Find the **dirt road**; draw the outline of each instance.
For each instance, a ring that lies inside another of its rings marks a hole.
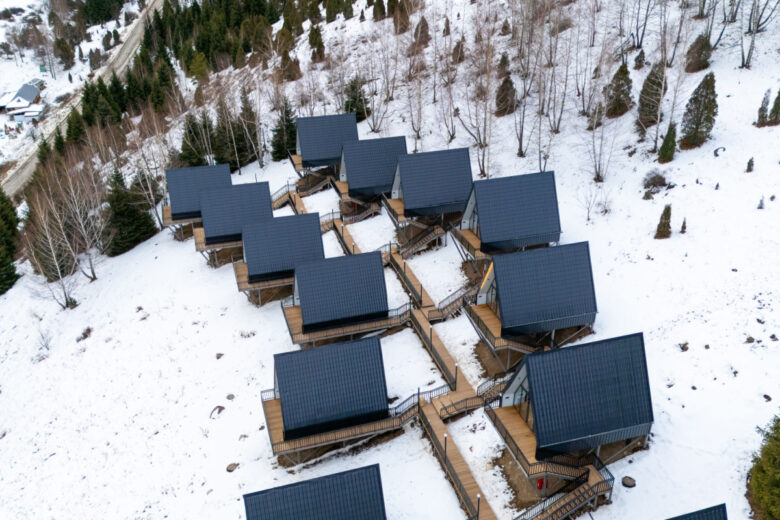
[[[144,21],[150,13],[161,8],[163,0],[151,0],[133,23],[129,32],[125,34],[123,43],[111,51],[106,64],[95,72],[95,80],[99,77],[107,79],[114,70],[121,76],[132,63],[135,53],[138,48],[143,37],[144,29]],[[0,186],[6,194],[12,197],[21,191],[34,172],[37,164],[37,142],[20,150],[16,160],[16,165],[10,169],[2,180]],[[63,124],[73,108],[79,106],[81,99],[81,91],[79,88],[67,103],[53,108],[46,119],[40,123],[38,129],[40,133],[50,140],[57,126]]]

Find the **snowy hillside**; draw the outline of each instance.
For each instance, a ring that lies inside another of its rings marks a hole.
[[[409,426],[400,436],[290,471],[273,460],[259,393],[273,385],[273,354],[294,350],[278,301],[256,308],[238,292],[231,266],[211,270],[190,241],[178,242],[165,230],[127,254],[100,262],[96,282],[75,278],[78,307],[65,312],[54,304],[27,262],[18,266],[24,277],[0,299],[0,483],[0,518],[245,518],[241,494],[379,462],[389,519],[466,518],[419,425]],[[763,91],[780,89],[780,32],[777,19],[757,39],[752,69],[741,69],[737,31],[728,31],[706,70],[689,75],[672,66],[670,85],[682,74],[676,107],[667,92],[661,134],[670,118],[679,122],[688,97],[707,72],[715,73],[719,111],[711,139],[698,149],[678,151],[673,162],[660,166],[651,148],[653,128],[642,143],[635,132],[636,108],[600,128],[611,157],[603,184],[593,183],[593,134],[578,111],[578,98],[572,78],[559,134],[532,135],[526,158],[518,158],[513,115],[494,119],[489,140],[490,177],[539,171],[539,148],[549,152],[546,169],[555,170],[564,244],[589,240],[599,312],[590,341],[636,332],[644,332],[655,419],[650,447],[610,466],[617,480],[611,504],[591,513],[595,520],[657,520],[725,501],[731,519],[751,518],[744,487],[748,468],[761,439],[756,430],[780,411],[780,271],[780,146],[780,127],[753,127]],[[333,92],[339,72],[361,73],[368,58],[395,44],[391,20],[359,22],[360,0],[354,18],[321,25],[327,53],[335,58],[330,67],[309,64],[308,21],[295,49],[305,77],[282,86],[302,115],[338,112]],[[379,134],[371,132],[367,122],[359,124],[360,139],[405,134],[409,151],[470,146],[475,179],[479,173],[478,152],[460,122],[450,143],[441,117],[442,89],[432,103],[433,42],[425,51],[428,71],[419,85],[399,71],[397,90]],[[493,509],[503,520],[516,516],[510,486],[492,462],[504,445],[481,410],[451,423],[449,428]],[[382,340],[390,395],[400,397],[441,384],[440,374],[415,335],[408,329]],[[424,13],[433,33],[441,34],[448,15],[454,36],[465,33],[472,46],[474,20],[495,13],[498,26],[510,10],[506,3],[429,0]],[[435,300],[464,284],[456,251],[447,246],[415,257],[408,262]],[[274,125],[270,72],[256,67],[217,73],[204,90],[237,95],[242,84],[254,88],[267,129]],[[483,376],[473,348],[479,339],[464,315],[434,326],[470,382],[477,385]],[[393,239],[392,221],[383,213],[349,228],[360,248],[372,249]],[[234,183],[268,180],[273,191],[295,176],[289,162],[271,163],[267,156],[263,167],[255,163],[234,176]],[[330,189],[303,199],[309,211],[329,212],[337,207],[338,196]],[[671,185],[645,201],[645,175],[657,169]],[[465,112],[470,93],[465,64],[460,66],[454,101]],[[665,204],[672,204],[672,238],[652,239]],[[409,118],[420,85],[422,139],[415,141]],[[598,26],[615,31],[618,3],[604,3]],[[650,62],[658,44],[657,20],[652,19],[645,44]],[[401,286],[387,270],[391,306],[404,301]],[[650,66],[631,71],[635,101]],[[342,254],[331,231],[323,237],[327,256]],[[181,120],[176,120],[167,139],[173,149],[181,143]],[[509,36],[495,35],[497,54],[510,48]],[[581,0],[568,6],[575,17],[591,3]],[[626,474],[637,480],[633,490],[618,485]],[[693,20],[690,39],[703,30],[704,21]],[[606,76],[610,79],[618,64],[610,59]],[[750,157],[755,171],[745,172]]]

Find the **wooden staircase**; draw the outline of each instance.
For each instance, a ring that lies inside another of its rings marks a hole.
[[[425,232],[407,243],[400,246],[401,256],[405,259],[424,249],[434,240],[444,235],[447,232],[440,226],[434,226]]]

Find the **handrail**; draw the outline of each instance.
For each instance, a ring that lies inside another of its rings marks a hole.
[[[404,284],[409,290],[413,298],[418,304],[422,305],[423,298],[422,297],[422,283],[418,281],[419,287],[419,291],[406,273],[406,262],[402,267],[391,253],[390,257],[390,261],[401,278],[403,278]]]
[[[294,297],[295,296],[291,295],[281,299],[280,302],[283,309],[287,307],[290,307],[295,306],[294,303]]]
[[[399,250],[403,258],[407,257],[420,249],[436,238],[445,234],[446,233],[443,228],[437,225],[433,227],[410,242],[402,245]]]
[[[421,393],[418,388],[418,393],[413,394],[397,405],[390,409],[390,416],[396,416],[405,413],[409,408],[413,406],[421,400],[424,400],[429,403],[435,398],[450,392],[450,387],[446,384]]]
[[[374,203],[372,203],[365,208],[362,212],[352,215],[342,216],[342,221],[346,224],[350,224],[359,222],[376,213],[380,211],[380,207]]]
[[[527,347],[527,352],[532,352],[536,350],[521,343],[508,340],[502,337],[496,337],[490,330],[484,321],[470,306],[466,306],[466,313],[467,315],[479,332],[493,348],[506,347]]]
[[[309,195],[319,190],[326,184],[330,183],[330,177],[325,176],[321,178],[318,182],[311,186],[303,190],[297,190],[300,197],[304,197]]]
[[[396,242],[389,242],[386,244],[384,244],[374,250],[373,252],[389,253],[393,253],[393,248],[398,248],[398,243]]]
[[[446,365],[433,344],[432,335],[430,335],[430,331],[425,331],[413,311],[410,315],[411,321],[418,334],[434,359],[443,375],[445,380],[452,390],[456,390],[457,379]]]
[[[270,389],[261,391],[261,399],[262,401],[266,401],[280,398],[280,395],[277,389],[273,388],[275,389]]]
[[[275,191],[271,197],[272,202],[277,200],[286,195],[292,191],[295,191],[295,184],[291,185],[288,179],[286,184],[280,188]]]
[[[489,392],[492,388],[503,383],[507,382],[515,375],[511,372],[500,377],[486,380],[478,386],[476,391],[477,395],[482,396]]]
[[[474,520],[479,518],[479,511],[474,505],[457,473],[452,465],[436,435],[430,423],[424,413],[419,414],[421,424],[431,440],[438,458],[441,460],[446,472],[466,510],[469,520]]]
[[[388,212],[389,215],[396,225],[397,227],[400,223],[400,219],[401,215],[399,215],[391,205],[387,196],[384,192],[382,195],[382,202]]]
[[[478,387],[476,396],[469,397],[442,407],[439,413],[441,419],[446,419],[465,411],[477,408],[483,406],[487,400],[491,400],[496,397],[495,391],[501,392],[505,387],[507,382],[512,376],[512,374],[508,374],[499,378],[487,380]]]
[[[538,516],[548,510],[554,505],[565,499],[571,493],[587,482],[587,474],[572,481],[565,486],[559,492],[552,496],[548,497],[531,507],[523,511],[520,515],[516,516],[513,520],[530,520]],[[562,502],[558,509],[562,508],[567,504]],[[569,499],[567,503],[571,501]]]

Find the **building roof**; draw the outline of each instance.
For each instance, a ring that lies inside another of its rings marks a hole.
[[[541,448],[577,441],[602,434],[654,422],[647,371],[643,335],[638,333],[621,337],[531,354],[523,358],[527,368],[537,445]]]
[[[15,92],[5,92],[1,94],[0,95],[0,108],[2,108],[6,106],[15,96]]]
[[[178,218],[193,218],[199,216],[201,207],[200,197],[201,191],[210,192],[215,189],[228,187],[232,185],[230,170],[228,163],[211,166],[191,167],[165,170],[172,214],[175,219],[177,214],[182,216]]]
[[[548,242],[543,238],[561,232],[554,173],[553,171],[484,180],[473,182],[477,208],[480,236],[482,243],[495,243],[515,241],[523,242],[520,246],[541,244]]]
[[[472,187],[472,175],[468,148],[455,149],[405,155],[398,158],[398,164],[405,211],[409,212],[433,210],[438,213],[463,211],[468,200]]]
[[[247,520],[386,520],[386,516],[379,465],[373,465],[307,480],[301,482],[244,495]]]
[[[672,518],[667,519],[669,520],[727,520],[727,512],[725,504],[721,504],[716,506],[715,506],[679,516]]]
[[[301,265],[296,269],[295,277],[304,326],[351,319],[356,317],[386,314],[388,309],[386,287],[381,252],[366,253],[326,259]]]
[[[244,226],[255,222],[259,222],[273,218],[273,213],[268,182],[262,182],[233,185],[228,187],[201,192],[201,210],[206,244],[241,240],[242,231]]]
[[[493,257],[502,328],[510,328],[542,323],[566,318],[594,314],[597,309],[588,242],[536,249]]]
[[[407,153],[406,140],[404,136],[391,137],[349,142],[343,144],[342,156],[348,175],[349,191],[362,192],[377,194],[391,191],[398,160],[398,157]]]
[[[244,257],[251,283],[265,279],[284,278],[293,276],[294,269],[300,264],[325,258],[321,235],[319,216],[317,213],[307,214],[278,217],[245,225],[243,229],[242,237],[244,249]]]
[[[368,338],[274,355],[274,365],[285,432],[311,428],[317,425],[336,424],[346,419],[374,414],[388,411],[388,401],[382,353],[379,337],[373,336]]]
[[[313,166],[321,165],[340,160],[343,143],[358,140],[356,117],[354,113],[310,117],[297,117],[297,135],[303,163],[307,163]]]
[[[36,86],[29,84],[25,84],[20,87],[15,96],[15,97],[19,97],[25,100],[30,104],[34,103],[36,99],[40,93],[40,90]]]

